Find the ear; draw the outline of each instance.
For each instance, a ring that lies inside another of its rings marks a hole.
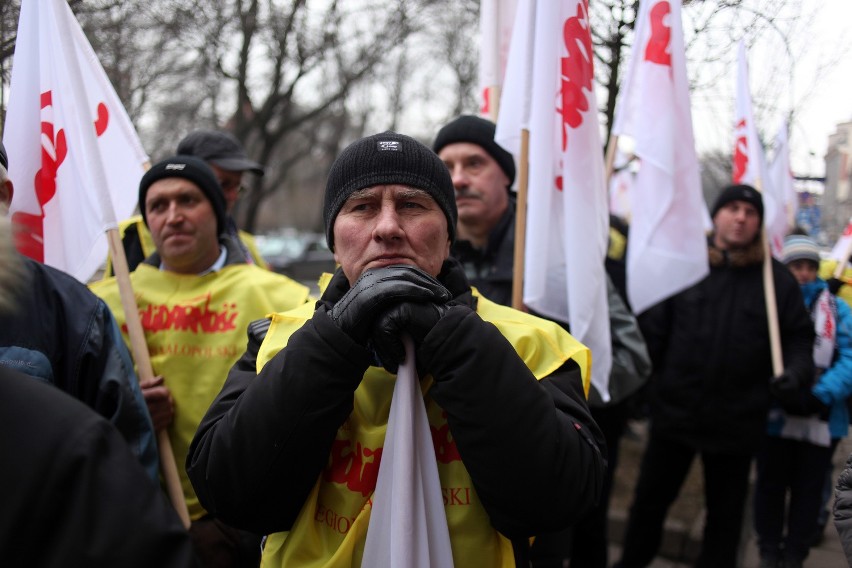
[[[14,188],[12,183],[10,180],[6,180],[6,181],[0,184],[0,204],[4,204],[7,212],[12,202],[14,192]]]

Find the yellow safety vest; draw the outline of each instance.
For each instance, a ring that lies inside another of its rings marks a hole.
[[[154,373],[163,377],[174,398],[175,414],[169,433],[190,515],[194,521],[205,514],[185,472],[185,461],[191,441],[201,420],[215,397],[220,391],[230,369],[246,349],[248,324],[277,310],[294,308],[305,303],[309,292],[308,288],[285,277],[248,264],[227,265],[219,271],[200,276],[178,274],[142,264],[130,275]],[[91,284],[90,288],[110,306],[129,346],[125,318],[115,278]]]
[[[353,412],[337,432],[328,463],[310,494],[290,531],[269,535],[263,554],[262,568],[293,566],[305,568],[334,568],[360,566],[370,517],[371,503],[387,426],[395,376],[378,367],[370,367],[355,392]],[[455,567],[513,567],[514,559],[511,542],[491,526],[488,516],[478,497],[451,435],[444,411],[426,393],[425,402],[436,454]],[[493,323],[510,342],[537,378],[541,379],[559,368],[569,359],[576,361],[581,368],[585,390],[588,395],[591,360],[591,352],[556,324],[491,302],[474,291],[478,299],[477,313],[485,320]],[[275,314],[257,357],[257,372],[288,343],[288,338],[314,314],[314,305],[305,305],[287,313]],[[424,392],[433,383],[430,376],[423,379]]]
[[[852,308],[852,266],[847,265],[839,279],[844,283],[838,291],[837,296],[845,301]],[[832,278],[837,265],[837,261],[832,259],[829,259],[820,261],[819,272],[819,277],[825,280]]]

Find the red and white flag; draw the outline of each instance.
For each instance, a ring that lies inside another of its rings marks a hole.
[[[621,91],[613,132],[631,137],[635,142],[634,152],[640,161],[630,200],[632,213],[627,258],[627,282],[628,296],[635,312],[639,313],[701,280],[709,271],[706,239],[703,228],[706,215],[694,142],[681,19],[681,0],[640,0],[633,54]]]
[[[9,159],[9,171],[15,190],[10,210],[16,231],[16,245],[23,254],[60,269],[86,283],[107,256],[106,229],[116,226],[116,219],[130,217],[137,202],[137,190],[147,157],[127,114],[67,3],[63,0],[24,1],[21,8],[4,139]]]
[[[591,349],[593,355],[592,382],[605,401],[609,400],[608,383],[611,361],[611,345],[604,263],[607,248],[608,226],[607,193],[593,79],[593,57],[587,0],[520,2],[506,71],[505,92],[499,115],[495,140],[517,156],[521,128],[528,128],[530,134],[528,207],[523,298],[525,305],[544,316],[568,322],[573,335]]]
[[[772,161],[769,166],[768,173],[770,184],[776,198],[781,200],[783,208],[784,230],[785,234],[794,225],[798,207],[798,198],[794,186],[794,179],[790,165],[789,154],[788,127],[786,119],[782,119],[775,140],[775,150]]]
[[[504,74],[506,67],[515,13],[518,0],[480,0],[480,27],[479,86],[481,97],[480,115],[493,121],[497,115],[497,94],[502,86]]]
[[[749,185],[761,192],[764,206],[764,224],[773,256],[779,259],[782,253],[784,237],[787,231],[787,221],[784,213],[783,198],[779,198],[769,176],[763,147],[758,134],[749,87],[749,75],[745,44],[741,39],[738,50],[738,63],[736,87],[735,116],[735,140],[732,183]]]

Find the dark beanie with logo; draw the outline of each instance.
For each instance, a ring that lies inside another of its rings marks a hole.
[[[411,137],[388,131],[383,133],[363,138],[346,147],[332,165],[328,176],[324,200],[323,213],[328,247],[334,251],[333,228],[334,222],[341,208],[350,195],[356,191],[380,185],[399,184],[426,191],[438,204],[446,216],[450,240],[454,242],[457,214],[453,184],[447,168],[434,152]]]
[[[763,221],[764,211],[763,201],[760,194],[754,187],[747,185],[732,185],[724,188],[715,201],[711,211],[711,218],[714,218],[717,212],[727,204],[733,201],[743,201],[752,205],[757,209],[762,224]]]
[[[196,184],[211,204],[216,218],[218,235],[226,230],[226,208],[223,191],[212,169],[201,159],[186,155],[176,155],[155,164],[144,174],[140,182],[138,204],[143,220],[147,226],[145,202],[148,190],[153,183],[160,180],[170,178],[182,178]]]
[[[437,154],[447,145],[461,142],[472,143],[480,146],[496,161],[509,180],[508,188],[514,183],[515,175],[515,164],[513,155],[494,141],[496,125],[487,119],[472,115],[462,115],[452,121],[439,130],[433,144],[433,149]]]

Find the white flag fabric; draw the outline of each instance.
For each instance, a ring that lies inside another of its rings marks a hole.
[[[617,150],[614,162],[614,169],[609,181],[609,209],[610,213],[623,219],[629,223],[631,216],[631,210],[630,201],[635,178],[635,174],[632,170],[631,163],[621,150]]]
[[[42,0],[22,2],[14,59],[4,140],[9,159],[9,171],[15,190],[10,210],[16,231],[16,245],[21,253],[65,271],[85,283],[107,257],[106,229],[116,226],[116,219],[130,217],[136,205],[138,185],[148,158],[122,105],[67,3],[63,0]]]
[[[481,99],[480,115],[493,121],[496,114],[494,91],[501,87],[507,60],[516,7],[518,0],[480,0],[480,49],[478,74]]]
[[[452,568],[453,560],[436,459],[430,429],[415,367],[414,346],[409,336],[403,336],[406,353],[406,360],[399,368],[392,398],[386,435],[375,490],[361,566],[392,568],[397,567],[415,568],[444,567]]]
[[[775,150],[773,159],[768,168],[768,173],[770,184],[776,198],[782,202],[783,206],[784,233],[794,225],[798,207],[798,197],[795,191],[793,174],[790,165],[787,120],[782,118],[775,140]]]
[[[631,137],[635,142],[634,152],[641,162],[632,188],[630,233],[627,254],[627,291],[633,310],[639,313],[701,280],[709,271],[706,239],[703,228],[706,214],[694,141],[682,29],[680,0],[641,0],[636,23],[636,34],[629,68],[622,84],[613,133]]]
[[[733,167],[733,183],[738,184],[747,184],[761,192],[764,206],[764,224],[772,253],[774,257],[780,258],[782,254],[784,237],[787,231],[787,221],[784,213],[783,198],[779,199],[777,193],[770,180],[763,146],[760,140],[754,115],[749,86],[749,76],[745,44],[741,39],[738,49],[738,60],[735,109],[735,141]]]
[[[837,261],[845,263],[849,256],[849,251],[852,250],[852,219],[851,217],[842,234],[834,246],[829,257]]]
[[[526,306],[545,317],[568,322],[573,336],[589,347],[593,355],[592,382],[605,401],[609,400],[608,382],[612,359],[604,262],[607,246],[609,220],[602,150],[593,81],[594,72],[587,0],[543,1],[520,3],[512,40],[495,140],[518,157],[520,129],[528,125],[530,136],[528,205],[523,298]]]

